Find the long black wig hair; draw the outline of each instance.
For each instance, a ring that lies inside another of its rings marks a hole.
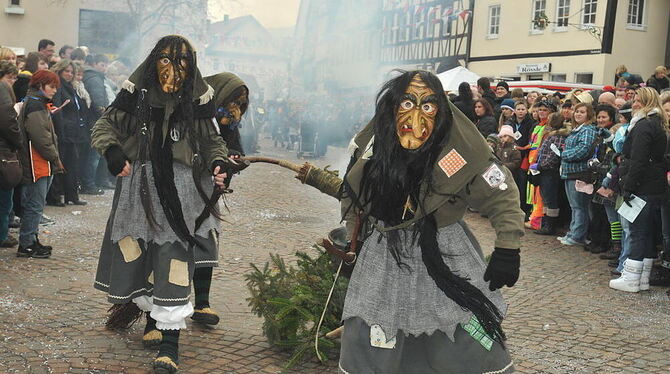
[[[194,87],[197,71],[197,63],[195,51],[188,40],[178,35],[168,35],[159,40],[145,61],[146,70],[144,76],[143,88],[160,87],[158,72],[155,67],[159,59],[167,55],[174,58],[175,76],[179,76],[181,72],[185,70],[186,76],[179,89],[171,95],[176,104],[173,114],[174,120],[169,121],[168,134],[175,130],[179,134],[188,134],[189,145],[195,154],[193,161],[193,177],[197,191],[211,215],[218,219],[222,219],[215,205],[208,197],[202,185],[202,171],[208,169],[199,153],[199,147],[194,120],[194,107],[198,105],[197,98],[193,97]],[[194,246],[198,244],[194,237],[195,233],[191,233],[184,219],[182,207],[174,181],[173,160],[172,146],[174,142],[171,136],[163,137],[162,119],[152,118],[150,104],[146,94],[152,90],[141,92],[138,102],[138,117],[140,123],[147,124],[153,119],[158,125],[153,130],[147,132],[151,138],[149,142],[149,154],[151,162],[155,185],[163,211],[171,228],[180,239]],[[186,64],[182,65],[180,60],[184,60]]]
[[[449,138],[450,131],[453,125],[453,117],[441,84],[438,78],[430,72],[417,70],[415,71],[403,71],[383,85],[377,96],[375,114],[372,120],[374,131],[373,153],[365,166],[360,188],[360,195],[355,203],[358,207],[368,207],[371,216],[387,227],[394,226],[401,223],[405,204],[409,196],[413,204],[423,211],[427,191],[433,191],[432,175],[438,157]],[[444,261],[437,239],[437,224],[433,215],[429,214],[419,220],[413,225],[411,233],[406,234],[401,230],[392,230],[387,232],[387,247],[398,265],[404,267],[402,258],[408,255],[403,249],[408,240],[414,243],[418,241],[421,251],[422,260],[430,276],[442,291],[462,308],[472,312],[489,335],[502,344],[506,337],[501,329],[502,315],[495,305],[476,287],[466,279],[454,273]],[[414,150],[409,150],[402,147],[396,133],[396,116],[399,105],[412,79],[417,75],[435,94],[438,109],[433,133],[422,146]]]

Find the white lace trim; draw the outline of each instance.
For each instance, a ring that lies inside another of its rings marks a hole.
[[[122,83],[121,88],[126,90],[131,93],[133,93],[135,90],[135,84],[132,82],[128,80],[126,80]]]
[[[214,89],[209,85],[207,85],[208,89],[207,90],[204,94],[200,96],[199,101],[200,105],[202,105],[208,103],[214,96]]]
[[[110,294],[108,294],[108,297],[116,299],[125,299],[129,298],[135,294],[143,291],[148,292],[152,292],[153,290],[153,288],[150,289],[142,288],[132,292],[132,293],[126,296],[118,296]]]

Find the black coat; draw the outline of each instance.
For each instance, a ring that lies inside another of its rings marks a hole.
[[[657,79],[655,75],[653,75],[647,80],[646,84],[647,86],[652,87],[658,92],[660,93],[663,89],[670,88],[670,79],[667,78],[669,77],[664,76],[659,79],[658,77]]]
[[[488,101],[491,106],[491,108],[495,111],[497,105],[495,93],[491,90],[486,90],[486,91],[482,93],[482,98]]]
[[[52,100],[54,107],[60,107],[66,100],[70,100],[70,103],[64,106],[63,109],[53,115],[52,118],[57,136],[60,144],[67,143],[90,143],[90,133],[88,123],[89,110],[84,100],[78,96],[72,84],[61,80],[61,85]]]
[[[498,125],[493,116],[484,116],[475,123],[477,128],[484,138],[491,134],[497,134],[498,130],[497,129]]]
[[[469,101],[469,102],[462,100],[459,95],[459,97],[454,98],[453,104],[469,119],[474,123],[476,121],[476,117],[474,111],[474,101]]]
[[[623,160],[619,169],[621,181],[620,185],[623,186],[623,190],[640,196],[661,195],[665,193],[667,184],[666,179],[666,173],[667,169],[664,157],[666,150],[667,136],[658,114],[653,114],[637,122],[624,141],[622,152]]]
[[[520,138],[516,140],[516,145],[520,147],[524,147],[528,145],[530,140],[530,136],[533,130],[537,123],[530,114],[527,114],[519,124],[515,115],[514,114],[506,124],[511,126],[516,133],[517,130],[521,134]],[[522,158],[528,154],[529,150],[523,150],[522,153]]]

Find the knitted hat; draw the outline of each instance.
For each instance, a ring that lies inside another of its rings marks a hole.
[[[515,103],[513,99],[506,99],[501,102],[500,107],[502,109],[507,109],[514,110]]]
[[[504,125],[502,126],[501,127],[498,136],[500,138],[504,137],[502,136],[507,136],[514,137],[514,131],[512,127],[508,125]]]
[[[509,90],[509,86],[507,82],[505,81],[501,81],[497,83],[496,87],[501,87],[501,86],[505,88],[508,92]]]
[[[495,134],[491,134],[487,136],[486,140],[487,142],[491,142],[495,144],[495,145],[499,145],[500,143],[501,142],[499,137]]]

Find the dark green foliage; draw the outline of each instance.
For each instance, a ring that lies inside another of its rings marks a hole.
[[[297,261],[296,266],[288,266],[279,255],[271,255],[271,260],[260,269],[252,263],[253,270],[244,276],[252,296],[247,299],[253,313],[264,319],[263,332],[270,344],[291,353],[291,357],[286,364],[287,369],[303,360],[317,356],[314,344],[316,329],[334,279],[335,273],[331,257],[316,245],[312,247],[316,253],[315,258],[304,252],[296,252]],[[339,344],[322,336],[339,326],[348,282],[347,278],[340,278],[336,285],[320,331],[319,344],[319,354],[324,361],[328,359],[328,353],[338,352]]]

